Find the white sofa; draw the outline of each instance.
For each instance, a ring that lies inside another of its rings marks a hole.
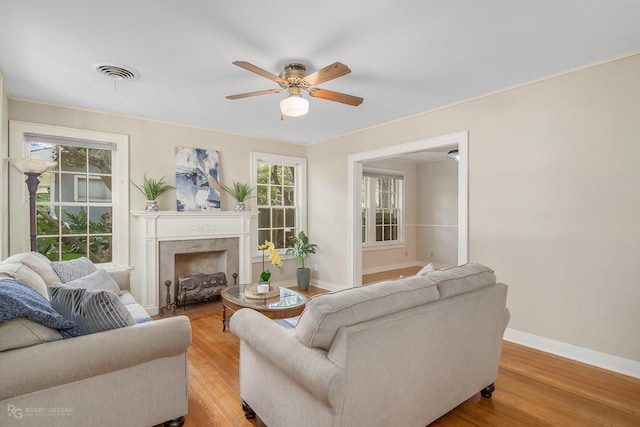
[[[497,374],[502,345],[502,337],[509,319],[506,303],[507,285],[497,284],[494,272],[478,263],[448,269],[432,271],[423,276],[414,276],[316,296],[310,299],[295,328],[288,329],[253,310],[241,309],[230,320],[231,331],[240,338],[240,392],[247,417],[257,416],[269,427],[387,426],[424,427],[478,392],[490,398]]]
[[[191,326],[188,317],[178,316],[133,325],[63,340],[58,331],[22,317],[0,324],[0,369],[1,386],[0,391],[0,426],[152,426],[164,423],[177,426],[183,424],[188,404],[186,351],[191,342]],[[33,252],[14,255],[0,263],[0,277],[17,279],[35,288],[50,285],[57,275],[43,255]],[[129,293],[128,270],[111,274],[122,290],[121,300],[134,317],[140,318],[148,315]]]

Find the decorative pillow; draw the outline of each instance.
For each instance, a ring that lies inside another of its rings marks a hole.
[[[44,326],[58,330],[64,339],[82,335],[75,324],[75,323],[63,318],[61,314],[54,310],[50,301],[27,284],[18,280],[9,278],[0,278],[0,325],[4,325],[9,322],[15,319],[24,318]],[[9,328],[7,339],[15,344],[20,341],[15,336],[11,336],[18,326]],[[27,342],[21,341],[25,345],[29,345],[36,344],[30,338]],[[3,336],[2,341],[6,338]]]
[[[79,278],[66,282],[65,285],[77,288],[83,288],[91,290],[102,290],[111,291],[120,296],[122,292],[117,284],[104,269],[97,269],[97,270]]]
[[[97,269],[91,261],[85,257],[81,257],[73,260],[66,261],[52,262],[51,264],[54,270],[62,282],[66,283],[84,276],[96,271]]]
[[[432,263],[429,263],[429,264],[423,267],[416,275],[419,276],[423,276],[433,271],[435,271],[435,269]]]
[[[5,263],[20,263],[28,267],[41,277],[47,285],[60,280],[56,273],[53,269],[50,261],[47,257],[37,252],[33,251],[31,252],[19,253],[11,256],[2,262]]]
[[[114,292],[102,290],[93,290],[82,288],[77,288],[60,284],[54,284],[48,287],[53,308],[65,318],[75,322],[82,333],[89,334],[134,325],[136,322]]]
[[[47,287],[43,279],[36,273],[28,267],[19,262],[11,263],[4,263],[0,264],[0,277],[5,277],[17,280],[29,286],[35,290],[48,300],[49,296],[47,292]]]

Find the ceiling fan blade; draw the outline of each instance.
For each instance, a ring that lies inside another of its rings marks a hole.
[[[269,90],[264,90],[251,92],[232,95],[226,96],[227,99],[233,99],[231,100],[261,95],[276,93],[280,92],[284,89],[267,89]]]
[[[322,83],[342,76],[347,74],[351,72],[349,67],[339,62],[336,62],[332,64],[305,77],[304,76],[304,81],[310,86],[315,86]]]
[[[234,61],[233,64],[239,67],[247,70],[257,74],[261,76],[271,80],[279,84],[289,85],[288,81],[283,79],[278,76],[271,73],[252,64],[245,61]]]
[[[315,88],[308,91],[310,96],[323,99],[342,103],[354,106],[358,106],[362,103],[364,99],[360,97],[355,96],[327,90],[323,89]]]

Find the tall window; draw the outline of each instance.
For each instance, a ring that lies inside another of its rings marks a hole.
[[[252,153],[257,200],[258,216],[258,227],[257,234],[259,244],[267,240],[273,242],[277,249],[283,249],[289,246],[290,238],[294,236],[301,230],[305,228],[306,222],[306,160],[301,158],[260,153]]]
[[[362,215],[362,244],[375,245],[402,242],[402,189],[403,175],[398,173],[365,170],[363,174]]]
[[[112,146],[88,147],[81,142],[66,141],[34,136],[28,136],[30,158],[53,160],[57,162],[56,166],[41,176],[36,198],[36,234],[37,250],[52,260],[65,260],[85,256],[95,263],[111,263],[113,234],[112,225],[113,203],[111,188],[112,184]]]
[[[41,175],[36,195],[36,239],[37,251],[54,261],[72,259],[84,256],[107,267],[128,265],[128,168],[127,164],[128,138],[124,135],[120,135],[18,122],[16,127],[12,121],[11,148],[13,158],[20,156],[53,161],[57,164]],[[28,224],[28,215],[20,214],[21,205],[11,206],[12,223],[21,224],[17,218],[23,217],[22,224]],[[12,232],[16,241],[22,241],[23,226],[19,225]]]

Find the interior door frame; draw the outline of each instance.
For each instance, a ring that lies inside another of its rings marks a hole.
[[[348,287],[362,286],[362,250],[361,203],[363,162],[387,159],[402,154],[406,154],[441,147],[457,145],[459,153],[458,168],[458,264],[468,263],[468,130],[456,133],[406,143],[352,154],[348,156],[348,226],[347,281]]]

